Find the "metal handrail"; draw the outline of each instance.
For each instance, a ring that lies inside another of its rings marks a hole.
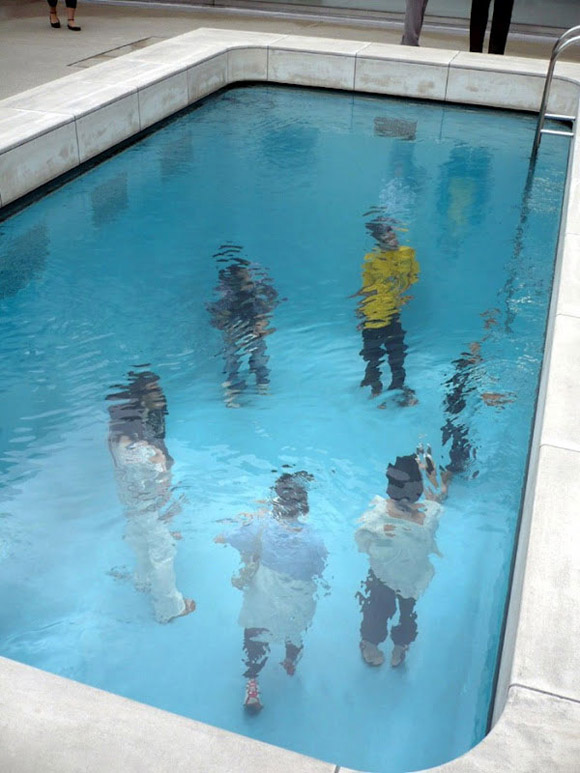
[[[573,122],[576,118],[573,116],[551,115],[546,113],[549,94],[555,67],[557,60],[562,52],[571,45],[580,42],[580,25],[571,28],[562,34],[553,47],[547,74],[540,108],[538,118],[531,157],[531,162],[535,163],[542,133],[548,133],[553,134],[555,130],[544,130],[544,125],[546,117]],[[559,132],[560,135],[567,136],[572,136],[573,132]]]

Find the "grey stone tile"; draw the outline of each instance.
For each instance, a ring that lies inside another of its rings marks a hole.
[[[354,55],[304,52],[274,48],[269,50],[268,77],[269,81],[303,85],[350,90],[354,89],[355,59]]]
[[[228,53],[223,53],[189,68],[187,72],[188,82],[188,95],[190,104],[226,85],[227,81],[227,75]]]
[[[522,688],[511,688],[505,710],[487,737],[467,754],[445,764],[429,769],[429,773],[578,773],[580,757],[580,704]],[[345,769],[340,767],[340,773],[345,773]]]
[[[0,195],[4,206],[78,165],[79,161],[77,137],[74,122],[70,121],[30,140],[13,147],[5,152],[0,152]],[[24,112],[24,121],[28,114]]]
[[[558,314],[555,321],[552,348],[550,358],[548,387],[547,385],[544,419],[541,436],[541,444],[547,444],[580,451],[580,415],[578,395],[578,385],[580,381],[580,360],[578,356],[580,349],[580,319]]]
[[[540,451],[537,483],[532,515],[530,536],[512,669],[511,682],[580,701],[580,650],[578,643],[580,636],[580,606],[578,602],[578,590],[580,586],[580,563],[578,559],[578,546],[580,542],[580,520],[578,516],[578,503],[580,499],[580,453],[543,445]]]
[[[557,306],[557,313],[564,314],[580,317],[580,234],[567,233],[565,236],[563,253],[562,266]]]
[[[69,77],[23,93],[10,98],[4,102],[5,106],[26,110],[48,113],[60,113],[64,115],[78,117],[109,104],[115,101],[131,92],[131,87],[122,82],[96,83],[85,79],[87,72],[79,72]]]
[[[19,146],[23,143],[49,132],[72,121],[72,117],[56,113],[30,111],[6,106],[4,101],[0,105],[0,153]]]
[[[139,106],[138,97],[135,93],[76,119],[79,154],[80,161],[83,162],[114,146],[123,140],[137,133],[140,129]]]
[[[247,773],[252,770],[273,773],[334,773],[335,766],[169,713],[67,680],[0,657],[0,689],[2,712],[1,725],[0,770],[12,773],[183,773]]]

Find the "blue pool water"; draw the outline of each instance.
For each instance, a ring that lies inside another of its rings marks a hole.
[[[434,766],[465,752],[486,733],[541,358],[567,157],[565,141],[544,140],[532,188],[524,194],[534,120],[520,115],[347,94],[262,86],[227,90],[0,224],[0,360],[2,375],[0,546],[0,653],[7,657],[215,725],[353,768],[394,773]],[[364,664],[359,648],[361,617],[360,592],[369,572],[369,555],[358,550],[354,535],[372,497],[385,494],[387,463],[430,443],[437,466],[449,464],[450,442],[443,446],[442,428],[450,417],[465,432],[471,453],[465,472],[452,477],[423,584],[414,608],[418,632],[401,666],[391,667],[392,639],[381,645],[387,659],[379,669]],[[282,472],[309,471],[309,559],[295,549],[299,565],[324,563],[305,602],[302,656],[292,677],[281,667],[284,647],[275,643],[259,678],[264,708],[256,717],[244,712],[243,631],[238,621],[244,594],[230,582],[241,566],[237,548],[213,540],[239,528],[239,514],[258,511]],[[167,401],[165,444],[172,458],[171,495],[182,506],[159,539],[177,531],[174,566],[178,591],[198,604],[195,613],[163,625],[155,619],[151,593],[137,592],[132,575],[136,560],[108,443],[110,397],[143,365],[157,374]],[[391,217],[401,245],[413,248],[419,274],[400,313],[406,348],[406,380],[419,402],[403,408],[399,391],[372,398],[370,387],[359,386],[365,372],[358,313],[364,258],[375,244],[366,224],[380,216]],[[244,363],[245,391],[225,400],[222,332],[212,325],[208,304],[219,302],[218,273],[232,263],[235,255],[278,292],[266,340],[270,384],[257,388]]]

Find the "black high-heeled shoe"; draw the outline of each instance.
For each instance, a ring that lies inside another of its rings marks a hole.
[[[70,23],[68,23],[67,26],[69,30],[74,31],[81,31],[81,27]]]
[[[52,13],[49,17],[49,21],[52,28],[60,28],[61,26],[61,24],[58,17],[54,23],[51,19]]]

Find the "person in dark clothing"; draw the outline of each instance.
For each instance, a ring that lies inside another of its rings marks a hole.
[[[445,383],[446,391],[444,402],[445,424],[441,427],[442,433],[442,443],[444,447],[451,440],[449,455],[450,459],[445,469],[452,473],[461,473],[465,471],[474,454],[470,440],[468,428],[465,423],[461,423],[461,416],[466,407],[468,395],[475,390],[474,370],[481,361],[480,344],[477,342],[470,344],[468,352],[463,352],[460,357],[453,361],[454,372]]]
[[[266,273],[255,264],[237,256],[227,266],[219,271],[219,280],[216,290],[219,296],[218,300],[208,305],[212,325],[223,332],[224,344],[224,370],[226,379],[223,385],[226,391],[226,403],[232,407],[236,406],[235,399],[246,387],[246,381],[240,374],[243,359],[247,354],[249,371],[254,374],[259,391],[265,391],[270,381],[269,361],[265,338],[275,330],[269,327],[270,316],[278,301],[278,294]]]
[[[68,19],[67,26],[70,31],[81,31],[81,27],[75,24],[75,13],[77,5],[77,0],[66,0],[67,13]],[[50,8],[50,14],[49,19],[52,28],[60,28],[60,21],[59,21],[56,9],[58,0],[48,0],[48,4]]]
[[[416,601],[426,590],[434,574],[434,569],[429,559],[430,553],[438,553],[435,536],[442,509],[440,502],[447,496],[447,487],[443,480],[439,481],[429,448],[425,453],[420,446],[416,455],[400,456],[387,469],[387,498],[376,496],[360,520],[361,524],[355,535],[359,551],[369,554],[370,572],[356,596],[361,608],[360,647],[362,658],[370,666],[381,666],[385,657],[378,645],[387,640],[388,624],[399,608],[399,623],[391,628],[392,649],[391,664],[395,668],[403,663],[410,645],[417,637]],[[424,492],[426,501],[418,503]]]
[[[504,55],[512,14],[514,0],[494,0],[494,6],[488,52],[492,54]],[[482,52],[486,28],[488,19],[491,0],[472,0],[470,22],[470,52]]]
[[[325,566],[327,551],[317,531],[303,520],[309,512],[307,485],[314,477],[303,470],[295,473],[284,473],[276,480],[270,508],[252,515],[249,520],[235,531],[215,538],[216,542],[230,544],[239,551],[243,565],[231,583],[244,593],[244,599],[239,621],[244,630],[243,646],[245,657],[245,672],[246,685],[244,709],[253,715],[263,709],[257,678],[267,662],[271,644],[282,644],[286,653],[281,665],[290,677],[295,673],[297,662],[303,650],[303,637],[315,614],[317,585]]]
[[[487,391],[478,393],[482,378],[481,365],[483,361],[481,350],[482,344],[488,339],[491,330],[497,323],[497,309],[485,311],[481,316],[484,321],[484,327],[487,332],[480,341],[470,343],[467,351],[462,353],[453,363],[454,369],[452,374],[445,383],[446,393],[443,403],[445,418],[445,424],[441,427],[443,447],[451,440],[448,463],[445,467],[444,475],[447,479],[453,474],[465,472],[476,453],[469,436],[469,429],[464,416],[470,394],[477,392],[486,406],[501,408],[514,400],[513,394]]]

